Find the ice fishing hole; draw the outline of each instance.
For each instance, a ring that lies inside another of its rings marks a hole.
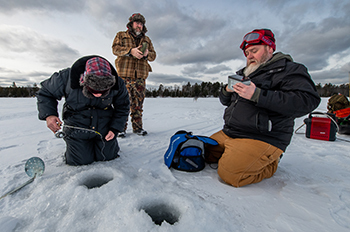
[[[113,180],[113,178],[104,176],[90,176],[83,181],[82,185],[86,186],[89,189],[98,188],[106,184],[112,180]]]
[[[157,225],[160,225],[165,221],[172,225],[177,222],[179,221],[180,214],[178,210],[175,208],[164,203],[152,203],[154,204],[150,204],[143,206],[141,206],[140,210],[144,210],[151,218],[153,222]]]

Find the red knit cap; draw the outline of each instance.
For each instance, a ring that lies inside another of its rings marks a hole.
[[[95,57],[90,59],[86,63],[84,75],[83,74],[80,81],[80,85],[83,86],[83,93],[86,97],[90,98],[94,98],[94,95],[91,93],[101,93],[103,98],[109,94],[110,90],[116,83],[116,78],[112,74],[110,65],[108,61],[100,57]]]
[[[90,59],[86,62],[85,73],[84,71],[84,76],[89,74],[99,76],[112,76],[111,71],[110,65],[109,64],[106,60],[99,57],[95,57]]]

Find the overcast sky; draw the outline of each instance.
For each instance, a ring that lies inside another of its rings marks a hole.
[[[105,57],[113,64],[115,59],[111,47],[114,37],[118,31],[125,30],[130,15],[139,12],[146,17],[147,34],[151,39],[157,53],[156,61],[150,63],[153,69],[147,81],[147,88],[156,88],[161,84],[168,86],[181,85],[188,82],[199,83],[203,81],[220,82],[227,83],[227,76],[234,73],[245,66],[245,58],[239,47],[243,36],[248,32],[258,28],[269,28],[275,33],[277,50],[291,55],[295,62],[302,63],[307,67],[315,83],[345,84],[349,82],[350,62],[350,0],[248,0],[217,0],[213,1],[193,0],[75,0],[0,0],[0,87],[10,86],[14,81],[19,86],[38,84],[55,72],[72,65],[79,57],[95,54]]]

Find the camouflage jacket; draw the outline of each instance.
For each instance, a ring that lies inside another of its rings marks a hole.
[[[137,47],[135,40],[127,31],[122,31],[117,33],[113,42],[112,49],[114,55],[118,56],[115,61],[115,65],[119,76],[122,77],[127,77],[134,78],[137,72],[137,78],[141,78],[145,79],[148,77],[148,73],[153,71],[148,61],[154,61],[156,57],[156,53],[154,49],[153,45],[149,37],[147,36],[142,37],[140,43],[146,42],[149,50],[148,56],[141,59],[137,59],[130,54],[131,49]]]

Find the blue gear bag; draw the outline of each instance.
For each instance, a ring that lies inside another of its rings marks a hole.
[[[170,144],[164,156],[164,161],[168,168],[172,167],[178,170],[193,172],[202,170],[205,166],[204,153],[205,155],[205,144],[218,145],[216,141],[208,137],[204,136],[192,135],[192,132],[182,130],[177,132],[172,136],[170,140]]]

